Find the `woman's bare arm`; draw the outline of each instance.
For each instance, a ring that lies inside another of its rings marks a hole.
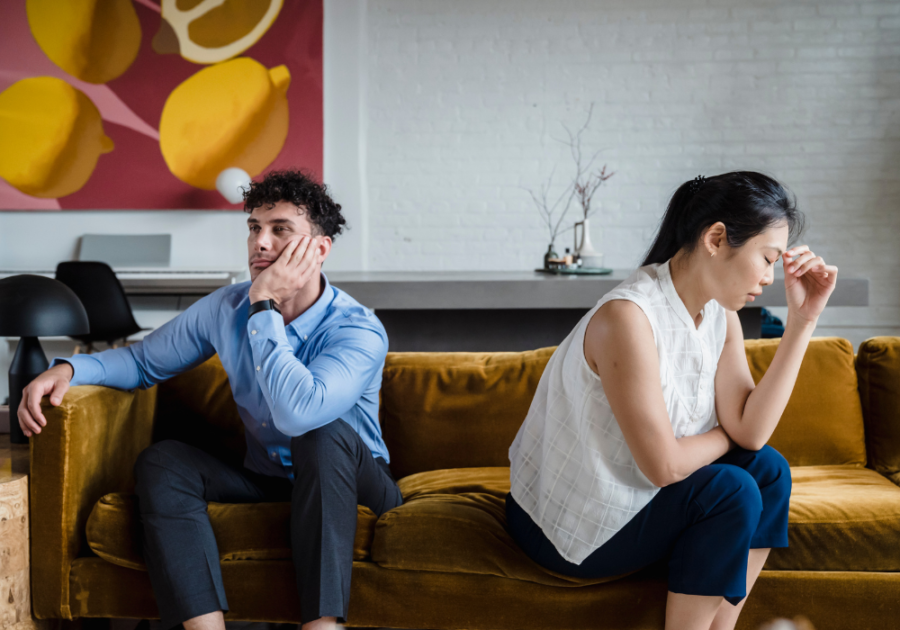
[[[639,468],[654,485],[662,487],[684,479],[702,466],[710,464],[735,446],[721,426],[701,435],[675,439],[662,391],[658,354],[650,323],[643,311],[635,303],[624,300],[613,300],[599,308],[589,323],[585,334],[584,353],[588,364],[599,376],[609,403],[627,444]]]
[[[731,438],[741,447],[750,450],[759,450],[767,443],[780,420],[794,387],[799,370],[815,326],[815,322],[788,319],[784,334],[772,362],[758,385],[754,386],[745,354],[742,330],[737,313],[730,310],[727,314],[728,328],[725,345],[719,360],[716,376],[716,405],[719,422]]]
[[[716,406],[720,424],[736,443],[749,450],[759,450],[767,443],[781,418],[795,384],[801,364],[818,319],[836,285],[838,270],[836,266],[826,265],[821,256],[817,256],[804,244],[790,249],[784,254],[785,284],[788,313],[785,331],[772,362],[759,383],[754,387],[745,356],[742,334],[738,316],[735,312],[728,312],[728,328],[725,345],[718,365],[716,377]]]

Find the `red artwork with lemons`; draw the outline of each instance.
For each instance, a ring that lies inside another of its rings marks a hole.
[[[216,191],[217,176],[227,169],[241,169],[252,177],[274,168],[302,168],[321,178],[323,145],[322,78],[322,0],[13,0],[2,3],[0,26],[0,210],[117,209],[239,209]]]

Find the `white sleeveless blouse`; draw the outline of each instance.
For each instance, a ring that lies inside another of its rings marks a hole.
[[[509,451],[511,466],[511,495],[539,526],[564,559],[577,565],[627,524],[659,491],[638,468],[608,403],[601,380],[589,366],[583,352],[584,333],[591,318],[602,305],[612,300],[628,300],[637,304],[649,319],[658,351],[662,390],[675,438],[705,433],[717,426],[714,384],[717,365],[726,337],[726,310],[713,299],[703,307],[701,325],[697,327],[675,289],[667,263],[643,266],[598,301],[553,353],[542,375],[528,413]]]

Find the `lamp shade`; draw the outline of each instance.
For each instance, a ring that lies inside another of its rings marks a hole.
[[[21,274],[0,280],[0,335],[5,336],[30,337],[66,335],[81,335],[89,333],[89,322],[86,310],[75,293],[63,283],[47,277],[29,274]]]

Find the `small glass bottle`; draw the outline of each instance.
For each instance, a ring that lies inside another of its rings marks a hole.
[[[548,249],[544,256],[544,269],[555,269],[555,263],[551,264],[550,259],[557,259],[558,255],[553,248],[552,242],[548,247]]]

